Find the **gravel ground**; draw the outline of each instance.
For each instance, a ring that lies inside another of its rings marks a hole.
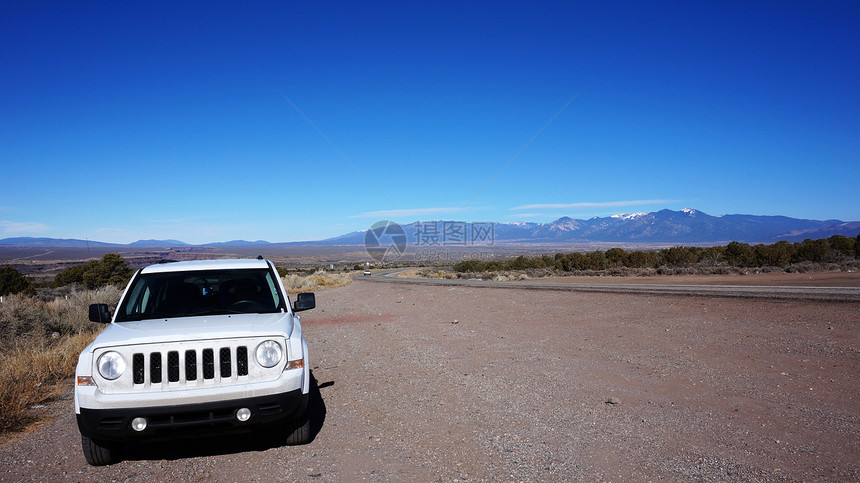
[[[317,309],[303,314],[315,382],[312,395],[314,441],[306,446],[289,447],[267,434],[126,447],[126,460],[110,467],[88,467],[81,454],[71,395],[45,406],[46,421],[28,432],[7,436],[0,447],[0,481],[146,481],[150,480],[215,481],[651,481],[857,481],[860,477],[860,303],[594,293],[387,284],[359,281],[346,287],[317,292]]]

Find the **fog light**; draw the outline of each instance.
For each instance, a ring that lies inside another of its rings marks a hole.
[[[236,412],[236,416],[238,420],[243,422],[248,420],[251,417],[251,413],[250,409],[246,408],[241,408]]]
[[[146,429],[147,425],[147,421],[145,418],[141,417],[137,417],[132,420],[131,425],[134,430],[140,432]]]

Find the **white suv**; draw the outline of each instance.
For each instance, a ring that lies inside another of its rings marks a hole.
[[[121,442],[249,429],[257,425],[283,422],[287,444],[302,444],[310,441],[310,424],[307,414],[309,383],[308,349],[296,311],[315,308],[314,293],[300,293],[291,307],[278,272],[270,261],[258,259],[174,262],[154,265],[139,270],[128,284],[112,317],[105,304],[92,304],[89,310],[90,321],[110,323],[80,355],[76,371],[75,408],[84,456],[90,465],[104,465],[118,461]]]

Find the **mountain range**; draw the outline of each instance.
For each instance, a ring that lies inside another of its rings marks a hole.
[[[840,220],[811,220],[786,217],[736,214],[715,216],[693,209],[687,208],[679,211],[665,209],[656,212],[627,214],[593,218],[585,220],[563,217],[549,223],[522,222],[500,223],[469,223],[457,221],[424,221],[401,225],[410,242],[434,227],[441,237],[445,227],[463,227],[468,231],[479,225],[484,230],[492,230],[483,241],[504,244],[613,242],[620,243],[727,243],[731,241],[754,243],[771,243],[782,240],[799,241],[809,238],[816,239],[839,235],[854,237],[860,233],[860,221],[845,222]],[[0,239],[0,245],[42,247],[158,247],[162,248],[201,247],[291,246],[300,245],[337,246],[360,246],[365,244],[367,229],[323,240],[299,242],[272,243],[260,240],[252,241],[237,240],[196,245],[192,245],[176,240],[141,240],[128,244],[114,244],[88,240],[23,237]]]

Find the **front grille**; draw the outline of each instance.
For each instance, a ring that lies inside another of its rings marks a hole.
[[[132,356],[132,378],[135,386],[144,385],[159,385],[166,379],[168,384],[177,383],[181,384],[196,383],[201,379],[204,381],[217,382],[248,375],[249,360],[247,346],[207,348],[200,350],[191,349],[182,351],[174,350],[167,351],[165,356],[162,351],[142,352],[135,352]],[[218,354],[217,362],[215,358],[216,350]],[[161,364],[166,356],[166,364]],[[234,366],[236,370],[234,375]]]

